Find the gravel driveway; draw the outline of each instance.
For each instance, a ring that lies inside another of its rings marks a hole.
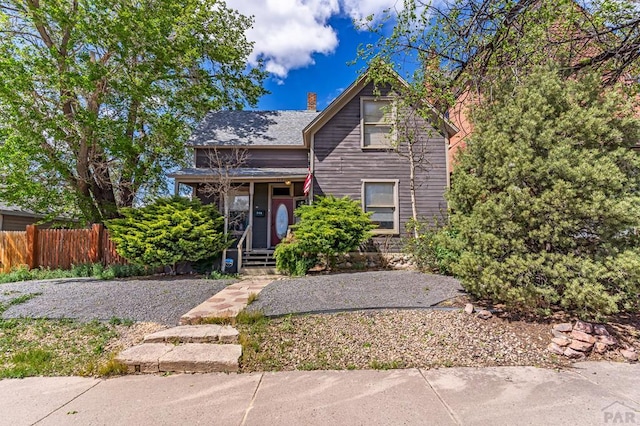
[[[462,288],[458,280],[450,277],[426,274],[410,271],[373,271],[356,273],[324,275],[291,279],[278,280],[268,285],[259,295],[258,300],[249,306],[249,310],[259,310],[268,316],[276,316],[291,313],[302,313],[365,309],[398,308],[425,308],[462,294]]]
[[[161,278],[148,278],[104,281],[92,278],[80,278],[34,281],[0,284],[0,304],[25,294],[42,293],[24,303],[12,306],[3,313],[2,318],[28,317],[39,318],[74,318],[82,321],[99,320],[108,320],[114,317],[139,321],[147,321],[170,325],[177,325],[180,317],[191,309],[221,290],[234,280],[185,279],[173,277]]]

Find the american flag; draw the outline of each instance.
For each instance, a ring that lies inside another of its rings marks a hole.
[[[305,195],[305,196],[309,194],[310,191],[312,186],[313,176],[311,172],[310,173],[310,169],[304,183],[303,191]]]

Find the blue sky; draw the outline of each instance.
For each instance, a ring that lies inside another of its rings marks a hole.
[[[358,77],[359,71],[366,65],[363,61],[359,61],[355,64],[350,64],[357,56],[357,50],[359,45],[373,42],[378,38],[371,33],[355,31],[351,18],[342,16],[330,19],[329,23],[336,31],[339,43],[334,52],[326,54],[318,53],[313,54],[314,63],[300,68],[291,70],[286,77],[282,78],[271,75],[264,86],[272,93],[262,97],[256,109],[262,110],[283,109],[306,109],[307,92],[313,92],[317,93],[318,110],[322,110]]]
[[[227,5],[254,19],[254,27],[247,32],[247,38],[254,42],[254,51],[249,60],[254,63],[259,59],[263,60],[269,73],[265,86],[271,93],[262,97],[256,109],[264,110],[285,109],[306,109],[307,92],[317,92],[318,109],[323,109],[350,84],[356,79],[360,70],[366,65],[361,61],[353,66],[347,64],[357,58],[358,45],[375,42],[379,36],[355,28],[353,23],[371,15],[382,18],[384,10],[400,8],[403,0],[227,0]]]

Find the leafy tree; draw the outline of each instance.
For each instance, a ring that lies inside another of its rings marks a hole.
[[[331,196],[319,197],[310,205],[302,205],[295,210],[295,215],[301,219],[297,224],[292,226],[293,236],[284,240],[277,246],[274,254],[276,261],[277,269],[294,275],[304,275],[308,269],[319,262],[321,254],[331,265],[337,255],[355,250],[364,242],[373,236],[370,231],[376,227],[369,218],[370,213],[364,213],[359,203],[347,197],[339,198]]]
[[[377,42],[364,45],[358,55],[368,63],[378,60],[395,65],[398,72],[409,81],[416,92],[428,87],[428,97],[435,106],[445,112],[451,105],[451,101],[468,91],[481,93],[478,103],[490,96],[492,87],[507,76],[517,79],[525,75],[537,65],[547,63],[550,59],[561,64],[561,72],[566,76],[578,75],[584,71],[596,70],[603,76],[601,84],[611,86],[624,79],[629,83],[638,81],[640,74],[640,18],[637,2],[626,0],[559,0],[555,1],[529,0],[404,0],[401,10],[388,10],[379,25],[363,24],[380,36]],[[393,29],[389,35],[386,22],[393,22]]]
[[[253,104],[264,91],[261,86],[264,75],[259,67],[247,71],[246,62],[253,46],[244,36],[252,21],[216,0],[68,0],[9,0],[0,2],[0,134],[5,133],[4,143],[0,145],[0,198],[40,212],[75,214],[88,221],[98,221],[115,216],[119,207],[130,207],[137,198],[157,194],[165,186],[164,172],[185,159],[184,143],[193,126],[207,111]]]
[[[477,109],[473,115],[474,132],[458,159],[448,198],[452,212],[450,222],[457,233],[448,247],[459,253],[459,260],[451,267],[471,294],[522,309],[547,308],[556,304],[585,316],[614,313],[620,310],[637,310],[640,290],[640,241],[637,230],[640,225],[640,157],[632,148],[640,139],[640,120],[634,117],[633,107],[619,90],[602,91],[600,76],[591,75],[581,79],[566,79],[556,70],[542,69],[516,83],[509,79],[500,86],[491,102]]]
[[[141,208],[125,208],[121,210],[122,218],[108,220],[107,224],[111,237],[116,244],[118,253],[133,263],[155,267],[170,265],[176,272],[176,264],[185,261],[196,262],[216,255],[232,243],[224,233],[224,219],[213,205],[202,205],[199,200],[191,200],[181,197],[160,198],[152,204]]]

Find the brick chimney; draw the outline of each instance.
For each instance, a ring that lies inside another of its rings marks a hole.
[[[308,92],[307,95],[307,110],[310,111],[317,111],[317,97],[316,93],[312,92]]]

